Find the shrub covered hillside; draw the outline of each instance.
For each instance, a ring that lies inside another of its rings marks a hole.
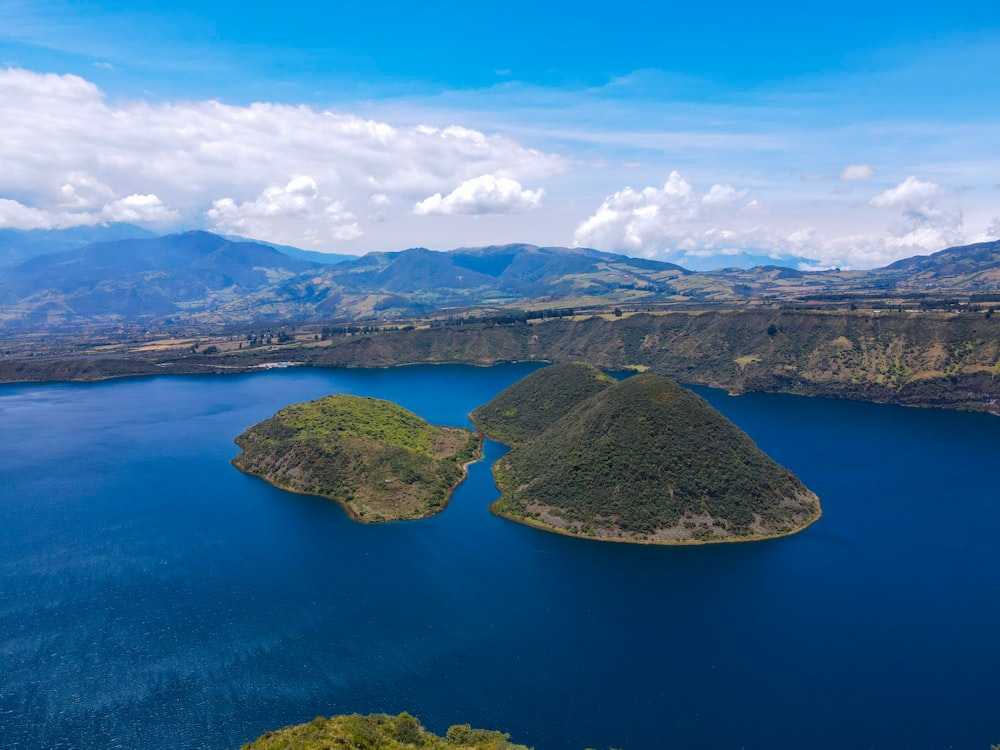
[[[425,731],[416,718],[406,713],[394,717],[382,714],[334,716],[329,719],[318,717],[311,722],[266,733],[255,741],[244,745],[242,750],[329,750],[334,748],[348,750],[402,750],[412,748],[424,748],[428,750],[530,750],[525,746],[508,742],[510,736],[499,732],[471,728],[467,725],[455,725],[448,729],[444,738]]]
[[[681,382],[725,388],[732,392],[782,392],[900,404],[982,410],[1000,414],[1000,315],[927,312],[821,311],[751,308],[737,311],[715,310],[626,315],[620,318],[552,319],[540,324],[460,326],[414,330],[340,339],[328,348],[307,350],[310,363],[322,366],[388,366],[404,363],[471,363],[481,365],[506,361],[543,360],[558,362],[585,360],[605,369],[644,368]],[[12,380],[31,379],[31,364],[23,361],[6,375],[1,361],[0,374]]]
[[[569,362],[549,366],[533,372],[503,391],[488,403],[474,410],[470,416],[474,424],[492,437],[511,445],[516,445],[536,437],[583,400],[614,384],[615,380],[591,365],[579,362]]]
[[[374,522],[426,517],[442,510],[455,487],[464,479],[464,465],[480,456],[481,438],[471,430],[431,425],[413,413],[387,401],[346,395],[334,395],[309,402],[291,405],[241,434],[235,441],[243,451],[232,460],[238,469],[260,477],[283,489],[331,498],[340,502],[356,520]]]
[[[503,496],[492,507],[497,514],[550,530],[605,540],[667,544],[754,539],[792,534],[820,517],[819,500],[792,474],[764,454],[749,437],[697,395],[661,376],[637,375],[590,395],[531,440],[515,443],[515,448],[498,462],[493,470]]]

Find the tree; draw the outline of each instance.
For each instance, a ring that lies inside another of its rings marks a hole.
[[[418,720],[410,714],[403,712],[394,719],[393,737],[399,741],[408,744],[414,744],[419,743],[422,729]]]

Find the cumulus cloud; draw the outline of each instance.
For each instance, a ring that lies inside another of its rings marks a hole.
[[[714,184],[705,194],[699,196],[690,183],[677,172],[673,170],[662,187],[648,187],[638,190],[628,187],[606,198],[596,212],[579,225],[574,236],[576,245],[631,252],[649,256],[681,250],[688,250],[725,245],[733,239],[734,231],[710,225],[710,221],[736,217],[748,204],[749,189],[738,190],[729,184]]]
[[[874,196],[869,201],[870,205],[878,207],[894,207],[920,211],[924,210],[936,199],[945,193],[944,188],[936,183],[926,181],[922,181],[911,175],[898,185]]]
[[[0,228],[10,228],[26,230],[39,229],[59,229],[80,224],[97,223],[96,221],[91,221],[84,213],[79,215],[87,217],[81,221],[74,221],[74,214],[67,212],[46,212],[23,204],[14,200],[0,198]]]
[[[750,192],[749,189],[737,190],[730,185],[725,185],[715,184],[701,199],[703,204],[707,206],[730,206],[748,196]]]
[[[133,194],[105,205],[101,212],[101,217],[108,222],[116,222],[137,223],[170,221],[179,218],[179,214],[165,206],[159,198],[154,194],[141,195]]]
[[[885,240],[887,247],[894,248],[932,251],[941,249],[949,245],[960,244],[963,239],[962,227],[963,219],[960,212],[947,210],[941,207],[940,201],[947,193],[946,189],[937,183],[921,180],[911,175],[898,185],[875,195],[869,201],[869,205],[879,208],[895,209],[901,212],[899,219],[890,229],[890,234]]]
[[[132,223],[152,223],[173,221],[180,217],[178,213],[164,205],[155,194],[140,195],[134,194],[105,204],[99,210],[91,211],[41,210],[10,199],[0,199],[0,228],[9,228],[25,230],[42,229],[63,229],[78,226],[88,226],[121,222]]]
[[[870,165],[863,162],[858,164],[850,164],[844,167],[840,175],[840,179],[844,181],[859,181],[872,179],[875,175],[875,169]]]
[[[461,227],[472,222],[427,221],[423,215],[524,214],[496,227],[502,234],[491,240],[528,238],[554,243],[566,240],[567,229],[539,210],[546,184],[545,208],[563,217],[584,199],[594,210],[580,214],[574,241],[604,249],[674,259],[680,254],[752,254],[814,258],[822,265],[865,267],[998,234],[994,225],[984,234],[965,233],[959,200],[964,201],[976,230],[985,229],[995,214],[995,195],[961,194],[945,186],[974,179],[944,165],[934,174],[908,178],[865,199],[857,197],[876,173],[870,164],[857,162],[788,184],[806,152],[789,151],[785,136],[739,132],[710,134],[693,127],[647,137],[641,134],[525,126],[516,131],[543,142],[588,143],[594,148],[576,161],[530,147],[514,138],[460,125],[396,126],[393,115],[363,117],[348,112],[262,102],[238,107],[215,101],[170,102],[109,100],[96,84],[80,77],[0,68],[0,227],[59,228],[121,220],[159,222],[164,229],[204,226],[279,242],[324,247],[361,238],[378,247],[438,241],[469,242]],[[649,153],[699,153],[710,149],[715,165],[733,159],[727,170],[754,175],[753,192],[720,178],[695,186],[675,172],[660,186],[612,190],[627,183],[635,149],[643,149],[643,168],[649,169]],[[580,193],[615,169],[620,181],[588,198]],[[868,154],[874,149],[840,141],[835,153]],[[738,155],[751,148],[768,158],[748,167]],[[975,171],[993,183],[995,171],[977,155]],[[483,112],[469,112],[469,122],[504,122]],[[842,195],[832,195],[827,184],[839,176]],[[605,157],[601,177],[590,165]],[[614,158],[596,147],[621,148]],[[549,179],[570,169],[574,179]],[[880,157],[880,173],[893,161]],[[396,105],[385,102],[382,111],[391,113]]]
[[[207,210],[206,215],[216,222],[217,227],[226,231],[246,229],[253,225],[256,219],[272,217],[296,216],[305,216],[313,212],[316,199],[318,195],[318,185],[312,177],[299,175],[294,177],[284,187],[278,186],[268,187],[252,201],[246,201],[238,205],[231,197],[214,200],[212,209]]]
[[[476,215],[502,213],[520,213],[530,211],[538,207],[544,194],[542,189],[532,190],[524,189],[520,183],[508,177],[498,177],[491,174],[484,174],[465,181],[443,198],[441,193],[437,193],[417,203],[413,210],[416,215],[446,215],[469,214]]]
[[[356,221],[349,224],[344,224],[333,227],[332,231],[332,235],[335,240],[346,241],[356,240],[365,234]]]
[[[909,255],[936,251],[964,241],[962,212],[946,205],[949,191],[939,184],[910,176],[899,184],[873,196],[866,202],[875,219],[885,213],[889,222],[883,231],[858,231],[847,234],[830,233],[808,224],[794,226],[795,215],[784,214],[781,220],[765,226],[763,220],[772,218],[766,206],[751,198],[749,190],[718,184],[701,194],[675,170],[662,187],[626,188],[607,197],[596,211],[579,225],[574,236],[575,244],[682,262],[686,259],[747,254],[768,256],[776,259],[809,258],[816,262],[809,267],[876,267]]]
[[[321,193],[318,182],[310,175],[295,175],[285,186],[270,186],[252,200],[239,203],[228,197],[215,200],[205,214],[213,224],[213,229],[225,233],[233,233],[273,241],[298,233],[297,240],[312,244],[328,239],[346,241],[359,238],[364,234],[353,215],[343,203]]]
[[[568,162],[561,157],[526,147],[511,138],[463,127],[400,127],[348,113],[269,103],[233,106],[214,101],[155,103],[140,101],[110,103],[96,85],[78,76],[46,74],[17,69],[0,70],[0,196],[23,207],[5,206],[2,216],[9,226],[15,217],[19,226],[68,226],[98,222],[104,207],[122,213],[130,196],[155,195],[185,223],[198,223],[209,211],[217,226],[255,227],[273,241],[297,241],[313,228],[318,244],[334,239],[359,236],[363,229],[358,220],[330,222],[326,200],[331,196],[350,205],[365,205],[371,196],[384,196],[371,204],[375,210],[403,212],[434,191],[444,193],[480,175],[502,175],[515,180],[535,179],[566,170]],[[308,175],[324,191],[312,196],[307,185],[288,186],[293,175]],[[131,206],[140,215],[166,216],[166,212]],[[293,217],[309,216],[317,225],[297,226]],[[535,191],[524,191],[520,211]]]
[[[90,209],[112,200],[115,192],[108,186],[88,174],[79,172],[73,172],[68,175],[66,180],[59,190],[60,197],[59,206],[68,209]]]

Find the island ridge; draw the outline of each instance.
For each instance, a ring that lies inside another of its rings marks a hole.
[[[542,369],[520,381],[471,414],[477,427],[512,444],[514,448],[494,465],[494,476],[502,495],[491,507],[498,515],[553,532],[607,541],[661,544],[685,544],[750,540],[782,536],[801,530],[820,517],[819,500],[797,477],[764,454],[749,437],[696,394],[663,377],[645,374],[610,383],[597,379],[589,365],[571,364]],[[551,410],[553,420],[544,427],[527,405],[546,402],[562,406]],[[570,407],[574,394],[578,394],[578,402]]]

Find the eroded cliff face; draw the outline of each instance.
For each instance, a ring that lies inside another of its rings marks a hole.
[[[1000,314],[927,312],[813,311],[758,308],[742,310],[714,310],[548,320],[508,325],[482,323],[353,335],[322,341],[301,341],[243,349],[227,348],[216,353],[141,350],[94,354],[55,353],[44,357],[0,359],[0,382],[103,379],[122,376],[249,371],[279,360],[320,367],[381,367],[420,363],[462,363],[485,365],[511,361],[588,362],[605,369],[648,370],[682,382],[725,388],[731,392],[780,392],[918,406],[935,406],[1000,413]]]
[[[826,312],[757,309],[753,310],[635,314],[618,319],[554,320],[533,324],[431,329],[389,333],[347,340],[315,353],[314,364],[337,366],[387,366],[412,362],[489,364],[512,360],[587,361],[601,368],[649,370],[682,382],[722,387],[735,393],[752,391],[783,392],[921,406],[940,406],[1000,413],[1000,317],[966,313]]]

